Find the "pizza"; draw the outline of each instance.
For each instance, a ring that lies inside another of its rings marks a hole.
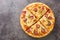
[[[20,22],[21,26],[25,33],[32,37],[36,38],[40,38],[45,36],[49,34],[53,29],[54,28],[55,20],[54,14],[50,7],[49,8],[46,4],[38,2],[34,2],[36,3],[32,3],[26,6],[22,11],[20,17]]]

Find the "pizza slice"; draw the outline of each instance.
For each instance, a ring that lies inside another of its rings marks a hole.
[[[39,21],[37,23],[32,26],[30,26],[32,27],[27,30],[26,29],[26,33],[33,37],[39,38],[46,35],[48,31],[47,30]]]
[[[34,3],[36,4],[32,3],[34,4],[28,6],[27,9],[28,10],[33,14],[36,16],[37,20],[41,18],[48,10],[48,9],[45,4],[39,3]],[[38,15],[38,16],[37,17],[37,15]]]
[[[33,14],[29,13],[31,12],[25,9],[22,11],[22,13],[20,19],[21,24],[25,27],[29,27],[35,23],[36,22],[36,18]]]
[[[40,20],[40,21],[47,29],[52,30],[54,26],[55,19],[52,11],[50,9],[50,13],[49,10]]]

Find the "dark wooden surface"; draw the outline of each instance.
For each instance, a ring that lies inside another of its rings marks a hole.
[[[60,40],[60,0],[0,0],[0,40]],[[33,2],[41,2],[47,4],[49,7],[50,5],[50,7],[54,12],[56,20],[55,26],[52,32],[47,36],[43,38],[38,38],[40,39],[33,38],[29,36],[26,34],[25,33],[22,29],[19,23],[19,16],[23,8],[30,3],[32,3]]]

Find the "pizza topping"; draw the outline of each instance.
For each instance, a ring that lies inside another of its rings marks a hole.
[[[27,32],[31,32],[30,28],[29,30],[28,28]]]
[[[26,13],[26,11],[22,11],[22,15],[23,14],[21,18],[24,18]]]
[[[38,30],[36,28],[34,31],[35,36],[36,35],[38,35]]]
[[[33,17],[35,16],[30,16],[31,19],[35,18]]]
[[[28,19],[29,18],[33,19],[35,17],[32,15],[28,15]]]
[[[22,21],[26,22],[28,20],[26,18]]]
[[[42,6],[42,10],[44,10],[44,6]]]
[[[46,31],[43,27],[41,31],[41,32],[45,34],[46,32]]]
[[[51,15],[50,17],[49,15],[48,19],[52,19]]]
[[[46,10],[48,11],[49,10],[46,6]]]
[[[47,13],[50,13],[50,8],[49,10],[46,6]]]
[[[48,13],[50,13],[50,10],[48,8]]]
[[[36,28],[39,28],[41,26],[38,24],[36,24]]]
[[[48,16],[48,14],[45,14],[46,19]]]
[[[34,8],[33,11],[37,12],[37,8]]]
[[[51,22],[49,20],[47,26],[50,26],[51,24]]]
[[[29,13],[28,18],[30,18],[30,14]]]
[[[22,11],[23,14],[26,14],[26,11]]]

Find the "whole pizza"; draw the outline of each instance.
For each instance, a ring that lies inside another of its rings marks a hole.
[[[32,3],[28,5],[23,9],[21,14],[20,17],[20,23],[22,27],[22,28],[24,31],[26,33],[30,36],[35,38],[39,38],[43,37],[47,35],[51,32],[54,27],[55,19],[53,11],[49,8],[46,4],[38,2],[34,2],[36,3]]]

